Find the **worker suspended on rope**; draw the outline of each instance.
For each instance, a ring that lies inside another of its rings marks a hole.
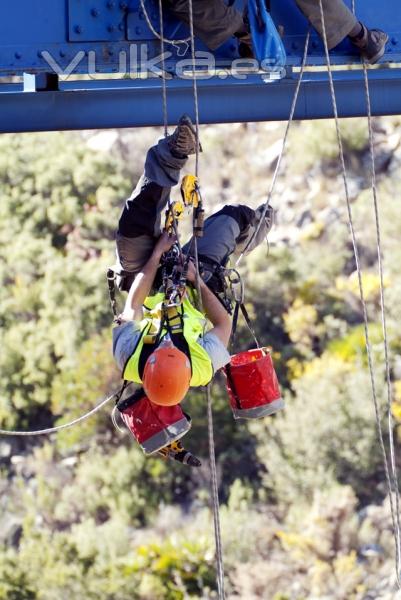
[[[240,55],[246,57],[252,57],[252,42],[246,12],[242,15],[232,6],[227,6],[223,0],[210,0],[206,3],[202,0],[192,0],[194,27],[195,34],[213,51],[233,35],[239,38],[239,45]],[[362,23],[358,19],[342,0],[323,0],[323,6],[328,44],[329,49],[334,48],[347,37],[359,50],[362,58],[372,64],[376,62],[383,56],[388,39],[388,35],[379,29],[369,29]],[[322,36],[322,28],[319,4],[316,0],[295,0],[296,4],[318,33]],[[187,23],[189,18],[188,0],[165,0],[165,4],[176,17]]]
[[[195,153],[195,132],[189,117],[183,117],[174,133],[162,139],[147,152],[145,170],[132,195],[126,202],[120,219],[116,240],[118,263],[114,270],[119,273],[121,289],[129,291],[124,310],[118,317],[113,333],[113,348],[114,356],[125,380],[133,381],[144,386],[127,399],[122,399],[117,406],[126,424],[147,455],[157,451],[196,467],[200,463],[176,441],[190,429],[190,419],[183,412],[179,404],[190,386],[203,386],[210,382],[215,372],[228,363],[230,358],[227,348],[231,330],[231,321],[218,272],[235,250],[241,252],[246,246],[248,253],[265,238],[271,226],[271,212],[266,215],[255,239],[247,246],[260,219],[262,207],[255,211],[244,205],[226,206],[207,219],[204,224],[204,235],[198,241],[199,259],[203,266],[200,290],[204,313],[199,312],[194,305],[195,266],[190,258],[192,247],[191,241],[179,251],[175,237],[165,232],[161,235],[163,211],[170,195],[171,187],[179,182],[180,172],[190,154]],[[176,278],[178,268],[178,285],[172,286],[175,296],[170,295],[169,280]],[[205,317],[213,328],[204,333]],[[173,252],[173,271],[169,264]]]

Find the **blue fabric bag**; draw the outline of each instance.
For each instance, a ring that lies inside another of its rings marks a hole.
[[[286,61],[286,53],[282,41],[272,20],[266,8],[265,0],[249,0],[248,5],[248,13],[254,53],[255,58],[261,63],[263,63],[262,67],[266,70],[270,67],[275,68],[285,67]]]

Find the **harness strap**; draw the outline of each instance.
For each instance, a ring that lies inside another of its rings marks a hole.
[[[115,295],[115,287],[116,275],[115,271],[111,268],[109,268],[106,275],[107,279],[108,286],[109,296],[111,307],[114,317],[115,319],[117,316],[117,305]]]
[[[238,409],[242,409],[242,407],[239,395],[237,391],[234,379],[232,375],[231,366],[229,362],[224,368],[230,387]]]
[[[247,326],[256,344],[257,348],[260,348],[260,344],[257,337],[252,325],[249,315],[243,302],[240,301],[236,301],[233,316],[231,335],[229,344],[232,346],[234,341],[235,335],[237,328],[239,313],[240,309],[243,316]]]
[[[141,400],[145,395],[143,388],[140,388],[136,390],[126,398],[122,399],[121,396],[128,382],[124,381],[123,387],[120,395],[120,399],[117,399],[116,408],[121,412],[122,412]]]

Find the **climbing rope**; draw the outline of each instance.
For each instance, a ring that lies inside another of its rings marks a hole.
[[[217,571],[217,583],[219,600],[225,600],[224,577],[224,569],[222,543],[220,520],[220,508],[218,491],[217,472],[215,452],[212,401],[210,383],[206,387],[208,429],[209,459],[211,474],[211,485],[214,527]],[[189,22],[191,49],[191,54],[193,73],[193,91],[195,115],[195,174],[198,179],[199,175],[199,106],[196,73],[195,40],[193,18],[193,5],[192,0],[189,0],[188,4],[189,10]],[[202,299],[200,286],[199,261],[197,243],[197,236],[194,228],[193,235],[193,243],[196,273],[196,286],[199,305],[200,310],[202,311]]]
[[[165,66],[164,47],[164,30],[163,11],[162,0],[159,0],[159,9],[160,31],[161,32],[160,39],[161,60],[162,66],[162,96],[163,110],[164,132],[164,136],[167,137],[168,133],[168,116],[167,97],[166,74]]]
[[[67,423],[57,426],[40,430],[26,431],[13,431],[0,429],[0,435],[9,436],[22,436],[24,437],[46,435],[56,433],[62,430],[69,428],[78,424],[92,416],[103,408],[107,404],[114,399],[117,401],[121,396],[126,386],[124,385],[119,391],[109,396],[103,400],[91,410],[85,414]]]
[[[395,454],[393,430],[394,426],[392,412],[392,392],[389,355],[388,340],[386,318],[386,311],[384,291],[383,258],[381,248],[381,233],[377,194],[374,147],[371,108],[367,68],[365,61],[363,67],[368,123],[371,167],[371,184],[375,218],[377,251],[378,261],[378,268],[380,280],[380,298],[382,329],[384,347],[385,367],[387,394],[387,412],[391,475],[393,487],[393,492],[395,496],[395,505],[396,525],[395,529],[397,561],[397,570],[398,584],[401,575],[400,568],[401,553],[400,550],[401,541],[400,536],[401,529],[400,516],[400,500]]]
[[[289,118],[287,122],[281,149],[277,161],[267,198],[263,211],[256,228],[246,246],[236,261],[235,266],[239,265],[247,251],[258,234],[266,215],[275,187],[280,170],[283,156],[286,148],[287,140],[291,124],[292,124],[294,114],[302,81],[307,58],[310,36],[310,28],[309,28],[306,36],[302,62],[300,72],[291,106]]]
[[[400,569],[400,527],[398,506],[399,500],[398,485],[395,473],[390,474],[386,450],[383,437],[373,366],[373,361],[369,334],[367,308],[364,293],[359,255],[353,221],[342,142],[332,73],[327,40],[322,0],[319,0],[320,12],[324,45],[336,131],[348,216],[348,223],[350,231],[358,279],[360,297],[363,313],[365,341],[376,422],[388,489],[395,545],[396,559],[396,577],[398,586],[401,590]],[[374,157],[371,123],[370,119],[369,127],[372,167],[372,181],[375,209],[378,254],[380,258],[380,269],[382,269],[380,231],[380,226],[378,217]],[[381,272],[380,284],[381,292],[382,324],[386,332],[385,323],[383,281],[382,270]],[[368,119],[369,123],[370,103],[370,96],[366,77],[365,87],[367,97]],[[395,510],[392,489],[392,483],[396,492],[398,515]],[[389,365],[387,348],[385,352],[386,366],[386,375],[389,376]],[[391,413],[391,391],[388,401],[390,405],[388,409]],[[387,333],[385,334],[385,349],[387,345]],[[392,455],[394,450],[392,445]]]

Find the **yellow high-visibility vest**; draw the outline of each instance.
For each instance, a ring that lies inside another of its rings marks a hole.
[[[213,377],[213,369],[211,360],[206,350],[196,342],[204,332],[205,317],[194,307],[186,296],[178,310],[182,310],[183,324],[183,335],[188,345],[192,370],[192,374],[190,382],[191,387],[207,385]],[[144,305],[144,317],[140,324],[140,328],[141,334],[135,349],[133,353],[127,362],[123,372],[124,379],[138,383],[143,383],[139,373],[139,362],[144,343],[145,336],[152,333],[158,332],[160,325],[162,303],[164,299],[164,293],[159,293],[154,296],[146,298]],[[166,327],[163,327],[160,338],[164,337],[168,332]]]

